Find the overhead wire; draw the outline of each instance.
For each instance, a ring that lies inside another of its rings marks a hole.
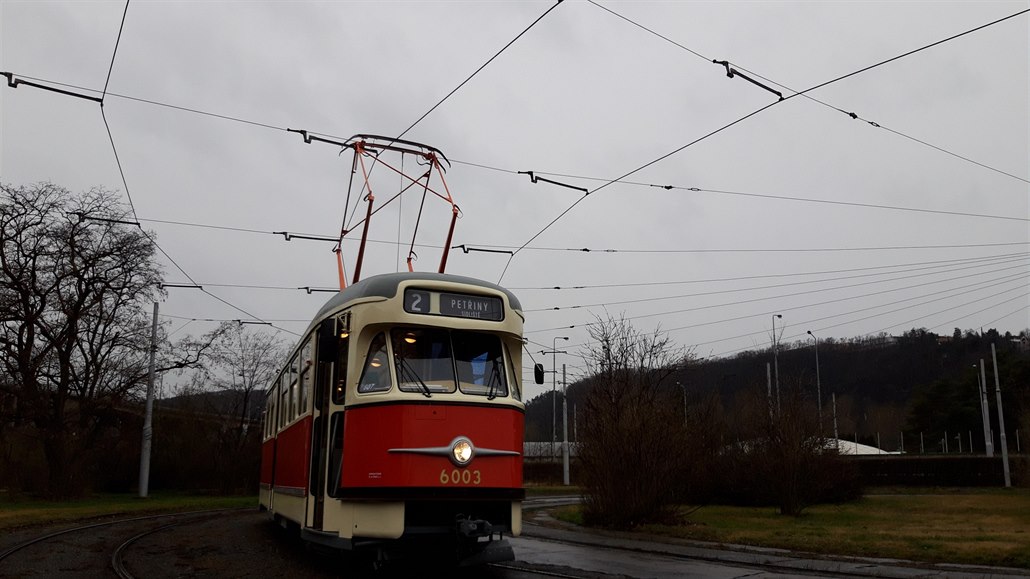
[[[987,307],[970,313],[937,325],[932,327],[935,329],[944,326],[950,325],[960,320],[988,311],[1006,303],[1030,296],[1030,291],[1021,295]],[[1003,319],[1012,314],[1008,314],[999,319]],[[989,326],[995,322],[988,322],[989,323],[985,324]],[[1024,309],[1028,306],[1024,305],[1019,309]],[[1020,310],[1016,310],[1017,313]]]
[[[767,77],[734,63],[739,69],[780,87],[795,93],[812,101],[847,115],[853,119],[861,120],[876,128],[881,128],[889,132],[981,167],[1029,184],[1030,180],[980,162],[875,122],[806,94],[819,88],[890,62],[974,32],[1026,13],[1030,10],[1024,10],[966,31],[870,66],[800,92]],[[677,42],[593,0],[588,0],[589,3],[690,53],[709,62],[714,62],[696,51]]]
[[[751,117],[764,111],[778,103],[774,102],[757,109],[694,140],[674,150],[632,170],[617,178],[609,181],[585,193],[518,248],[510,256],[499,278],[497,284],[501,282],[515,256],[592,194],[605,188],[650,166],[655,164],[731,127],[744,121]]]
[[[1015,282],[1025,282],[1028,276],[1025,272],[1002,276],[965,285],[875,305],[867,307],[805,320],[791,325],[805,325],[879,309],[917,300],[925,300],[918,303],[899,308],[828,326],[819,327],[814,331],[821,331],[852,323],[866,320],[953,298],[961,295],[965,295]],[[749,333],[711,341],[698,343],[697,345],[706,345],[755,335],[756,331]],[[776,311],[795,311],[822,304],[812,304],[803,306],[781,309]],[[669,329],[669,332],[711,324],[699,324],[695,325]],[[747,317],[768,316],[770,313],[763,313]],[[941,296],[931,299],[925,299],[933,296]]]
[[[581,253],[604,253],[608,254],[625,253],[644,254],[648,253],[663,254],[724,253],[777,252],[788,252],[883,251],[933,249],[982,248],[1030,245],[1030,240],[1017,242],[1006,242],[963,244],[945,244],[886,246],[828,247],[818,248],[719,248],[697,249],[654,249],[566,247],[524,247],[528,251],[570,252]],[[336,239],[329,239],[330,236],[313,233],[258,230],[258,229],[148,218],[138,218],[138,221],[145,223],[149,222],[210,229],[278,236],[290,235],[296,238],[320,238],[316,240],[336,243]],[[465,244],[479,247],[510,250],[519,247],[513,245]],[[392,245],[397,243],[391,240],[368,239],[369,243]],[[415,246],[431,249],[443,249],[441,245],[420,243]],[[451,249],[464,247],[460,245]]]
[[[874,272],[854,275],[759,286],[725,289],[683,294],[594,303],[523,310],[527,313],[533,313],[641,303],[647,303],[697,297],[729,294],[803,285],[807,285],[896,274],[901,272]],[[986,261],[972,265],[965,264],[961,267],[933,266],[911,269],[898,277],[801,292],[780,297],[791,297],[809,294],[890,282],[971,269],[976,269],[995,265],[1019,262],[1025,262],[1028,254],[1023,254],[1018,257],[1011,257]],[[910,274],[909,272],[923,271],[935,269],[941,270],[933,273]]]
[[[1017,274],[1005,277],[1003,281],[980,282],[966,287],[982,286],[949,295],[928,300],[915,304],[817,328],[812,331],[819,332],[907,310],[963,295],[969,294],[1014,282],[1025,282],[1027,274]],[[952,289],[889,303],[797,322],[790,325],[808,325],[814,322],[841,317],[889,306],[939,294],[951,292],[958,288]],[[764,334],[767,330],[761,330],[692,344],[693,347],[702,346],[751,337]],[[971,301],[926,315],[889,326],[885,329],[910,323],[934,315],[981,301],[983,297]],[[736,353],[754,350],[759,344],[728,350],[709,356],[709,358],[721,357]],[[1024,286],[1018,286],[988,297],[994,297],[1019,289]],[[803,338],[806,334],[795,334],[784,339]],[[663,331],[671,333],[685,328],[674,328]],[[588,342],[578,347],[582,347],[591,344]],[[763,313],[752,317],[768,315]]]
[[[104,100],[107,95],[107,90],[120,43],[120,39],[123,31],[128,8],[129,0],[127,0],[123,13],[117,39],[111,59],[108,74],[99,104],[103,120],[129,204],[134,218],[138,222],[138,218],[119,153],[104,109]],[[151,234],[140,227],[140,231],[154,246],[166,258],[188,279],[195,285],[199,285],[157,242]],[[244,314],[257,320],[264,321],[256,316],[218,296],[200,287],[202,292],[222,303]],[[280,328],[275,328],[296,335],[300,335]]]
[[[545,175],[585,180],[613,182],[624,185],[671,190],[679,190],[693,192],[767,199],[774,200],[886,210],[969,217],[1030,222],[1030,218],[1013,216],[913,207],[815,198],[761,193],[735,191],[692,186],[668,185],[630,181],[619,179],[614,180],[596,177],[541,171],[533,171],[538,175]],[[453,162],[490,170],[518,174],[514,171],[480,164],[454,160]]]
[[[644,282],[635,282],[615,284],[601,284],[566,286],[506,287],[512,291],[548,291],[645,287],[738,281],[761,279],[847,273],[858,271],[883,270],[888,269],[936,264],[977,262],[1029,254],[1025,253],[1014,253],[1001,255],[914,262],[856,268],[770,274],[689,280]]]
[[[778,309],[779,312],[789,311],[859,299],[890,293],[923,287],[977,276],[983,273],[995,273],[1025,267],[1025,265],[1017,265],[992,270],[978,274],[970,274],[874,292],[840,298],[814,303]],[[625,320],[636,320],[691,312],[772,300],[787,297],[795,297],[804,293],[813,293],[811,292],[802,292],[798,293],[787,294],[742,300],[675,310],[626,317]],[[548,332],[574,328],[589,324],[590,323],[559,326],[537,330],[526,331],[525,334],[531,334]],[[697,326],[728,322],[766,314],[748,315],[705,323]],[[854,285],[869,285],[868,283]],[[844,287],[834,289],[848,289]]]
[[[129,0],[126,0],[120,25],[108,71],[101,97],[101,106],[103,106],[103,100],[106,95],[113,69],[115,59],[124,27],[126,17],[129,4]]]
[[[526,246],[546,231],[566,215],[591,194],[661,161],[711,136],[729,128],[780,103],[830,85],[930,48],[1020,15],[1030,11],[1027,9],[984,25],[901,54],[812,86],[808,88],[785,97],[781,95],[780,99],[755,110],[740,118],[700,138],[670,152],[592,190],[583,195],[535,234],[510,256],[499,278],[498,283],[502,280],[515,256]]]
[[[1030,308],[1030,304],[1026,304],[1017,309],[1006,314],[1001,317],[991,321],[984,324],[985,326],[990,327],[1002,320],[1019,313],[1026,309]],[[934,327],[936,328],[942,326],[939,325]]]
[[[397,136],[396,138],[400,139],[460,89],[501,54],[517,41],[560,4],[563,0],[558,0],[549,8],[528,26],[492,56],[483,64],[464,80]]]
[[[235,121],[242,122],[250,124],[264,127],[277,130],[285,130],[284,128],[257,122],[244,119],[211,113],[205,111],[201,111],[196,109],[191,109],[184,107],[180,107],[173,105],[169,105],[165,103],[160,103],[156,101],[149,101],[145,99],[140,99],[133,97],[127,97],[123,95],[116,95],[113,93],[108,93],[106,89],[107,89],[107,85],[105,82],[105,88],[103,92],[105,97],[108,95],[114,96],[118,96],[122,98],[127,98],[132,100],[136,100],[141,102],[145,102],[161,106],[165,106],[185,111],[217,117]],[[807,90],[813,90],[820,87],[820,86],[824,86],[830,82],[836,82],[836,80],[840,80],[847,77],[863,71],[878,65],[874,65],[872,66],[855,72],[850,75],[845,75],[845,76],[823,84],[824,85],[819,85]],[[831,249],[827,249],[827,251],[836,250],[853,250],[866,249],[870,250],[889,249],[896,249],[894,248],[835,248]],[[117,150],[115,146],[114,148],[113,138],[110,133],[110,127],[108,126],[109,139],[111,139],[112,143],[112,147],[115,151],[116,156],[117,158]],[[123,185],[125,182],[124,171],[121,171],[120,160],[119,161],[119,168],[122,174]],[[162,253],[165,253],[166,257],[168,257],[170,261],[174,262],[162,249]],[[564,249],[564,251],[578,251],[580,250],[568,249]],[[891,61],[911,53],[890,59]],[[526,243],[519,249],[526,249]],[[553,250],[563,250],[558,248],[547,248]],[[122,25],[124,22],[125,14],[123,12],[123,18]],[[108,82],[110,78],[110,71],[109,69],[108,78]],[[888,60],[879,64],[883,64],[890,61]],[[740,250],[727,250],[730,251],[742,251]],[[119,39],[121,35],[121,28],[119,34]],[[105,125],[107,125],[106,120],[106,115],[105,118]],[[115,50],[117,51],[117,42]],[[112,59],[112,68],[113,66],[113,57]],[[786,251],[794,251],[792,250],[783,250]],[[913,53],[919,51],[911,51]],[[130,206],[131,204],[131,196],[130,198]],[[126,12],[127,8],[128,3],[126,5]],[[67,86],[74,86],[72,85],[64,85]],[[607,183],[606,186],[611,183]],[[533,247],[528,249],[534,249]],[[174,264],[178,267],[178,264]],[[943,40],[939,42],[944,42]],[[56,84],[61,84],[60,82]],[[941,247],[940,245],[936,247]],[[1012,16],[1019,15],[1017,14]]]

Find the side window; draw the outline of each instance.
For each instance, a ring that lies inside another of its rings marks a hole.
[[[335,381],[332,392],[332,401],[336,404],[343,404],[345,401],[348,364],[349,342],[349,337],[344,337],[340,339],[339,350],[339,354],[335,366]]]
[[[314,349],[314,345],[313,338],[309,338],[302,349],[300,359],[300,414],[307,413],[311,390],[313,385],[313,375],[314,375],[312,354]]]
[[[358,388],[358,393],[384,392],[391,389],[392,381],[389,368],[385,333],[378,333],[371,342],[362,373]]]
[[[277,402],[278,390],[273,386],[269,393],[268,400],[270,417],[268,426],[269,430],[269,436],[273,435],[277,430],[278,408]]]
[[[289,373],[287,372],[280,377],[279,386],[279,414],[280,418],[279,423],[279,428],[282,429],[289,421],[289,417],[287,413],[289,408],[288,397],[289,393],[288,386],[288,379]]]
[[[288,395],[288,422],[292,422],[298,413],[298,390],[297,386],[299,362],[299,356],[296,356],[290,361],[288,374],[284,376],[284,385]]]
[[[512,377],[512,395],[514,399],[521,401],[521,381],[522,379],[521,374],[515,371],[513,359],[506,344],[505,344],[504,348],[508,363],[508,368]]]

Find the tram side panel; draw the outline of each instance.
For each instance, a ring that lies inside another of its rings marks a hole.
[[[303,524],[305,517],[305,509],[310,451],[312,416],[307,414],[278,434],[275,452],[274,471],[274,512],[296,522]]]
[[[271,497],[273,481],[273,468],[275,453],[275,448],[276,440],[274,436],[265,440],[262,444],[261,452],[260,489],[259,503],[265,509],[271,509]]]

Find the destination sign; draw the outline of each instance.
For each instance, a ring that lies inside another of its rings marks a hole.
[[[440,293],[440,312],[442,316],[459,317],[499,321],[503,320],[502,300],[500,298],[446,293]]]
[[[408,313],[427,314],[435,314],[445,316],[494,321],[502,321],[504,317],[502,298],[497,297],[470,295],[441,292],[439,293],[422,290],[409,289],[405,291],[404,308]],[[430,295],[438,296],[438,312],[430,309]]]

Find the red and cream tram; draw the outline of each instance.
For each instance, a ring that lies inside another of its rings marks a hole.
[[[466,564],[513,559],[512,550],[502,536],[520,534],[521,521],[524,406],[521,400],[521,366],[523,315],[517,297],[497,285],[469,278],[437,273],[396,273],[367,278],[339,292],[323,306],[292,353],[287,365],[268,390],[262,451],[260,505],[282,526],[298,529],[305,540],[347,550],[366,551],[381,561],[401,553],[429,548]]]

